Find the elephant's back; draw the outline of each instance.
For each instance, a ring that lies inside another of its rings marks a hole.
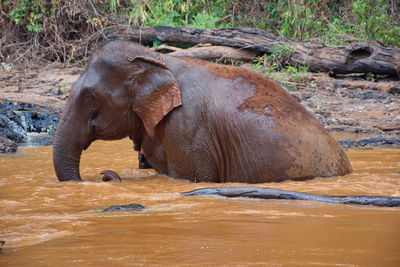
[[[284,89],[277,83],[259,74],[244,70],[237,70],[237,75],[230,79],[230,86],[213,88],[212,94],[214,101],[212,105],[215,112],[213,121],[220,125],[218,120],[226,123],[223,136],[241,143],[231,147],[243,146],[237,151],[247,151],[242,154],[245,159],[238,159],[241,163],[240,169],[248,167],[254,168],[254,172],[246,180],[258,182],[263,179],[280,181],[287,179],[306,179],[318,176],[324,177],[342,175],[351,172],[351,166],[343,150],[336,141],[314,117]],[[236,137],[234,131],[238,132]],[[244,138],[240,135],[244,133]],[[224,118],[219,117],[223,114]]]
[[[213,157],[222,171],[218,172],[222,182],[244,182],[257,183],[288,180],[303,180],[315,177],[327,177],[343,175],[351,172],[351,166],[345,153],[332,136],[328,134],[318,122],[312,120],[305,124],[291,118],[286,121],[249,114],[228,114],[219,115],[211,119],[207,126],[208,135],[211,143],[207,146],[213,151],[217,151]]]
[[[209,156],[219,169],[220,181],[255,182],[281,181],[288,179],[305,179],[320,176],[333,176],[345,174],[351,172],[351,166],[344,152],[334,139],[314,117],[307,111],[277,83],[257,73],[235,67],[189,60],[194,63],[193,68],[197,71],[188,71],[188,75],[181,81],[184,118],[191,121],[186,126],[196,128],[190,137],[195,139],[197,132],[207,133],[208,137],[204,142],[206,147],[212,152]]]

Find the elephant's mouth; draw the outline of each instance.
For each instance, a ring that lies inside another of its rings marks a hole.
[[[87,138],[86,142],[83,143],[82,149],[85,150],[90,146],[92,142],[96,140],[95,136],[94,135],[94,126],[93,128],[92,126],[91,131],[88,138]]]
[[[85,150],[91,145],[92,141],[88,141],[88,142],[84,144],[82,149]]]

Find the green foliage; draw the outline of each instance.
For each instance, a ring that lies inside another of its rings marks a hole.
[[[294,89],[293,83],[297,83],[301,82],[303,78],[301,74],[308,72],[308,66],[291,66],[286,64],[286,59],[289,53],[293,51],[291,47],[284,45],[279,45],[271,48],[271,54],[258,57],[254,59],[252,67],[255,71],[259,72],[272,79],[278,81],[286,86],[290,90]]]
[[[305,0],[266,0],[254,1],[232,0],[70,0],[66,1],[56,0],[2,0],[0,4],[1,17],[0,30],[4,46],[0,46],[0,60],[24,60],[19,54],[21,49],[11,44],[20,43],[25,45],[26,55],[34,57],[46,57],[46,60],[58,60],[68,63],[79,63],[86,55],[76,55],[77,40],[88,40],[88,38],[97,38],[95,33],[109,26],[118,24],[147,26],[164,25],[205,29],[224,27],[250,27],[262,29],[273,34],[299,40],[312,40],[329,46],[344,45],[351,39],[357,38],[369,41],[378,41],[388,46],[400,47],[400,7],[397,0],[347,0],[343,1]],[[286,57],[291,48],[278,45],[271,50],[271,54],[255,60],[254,67],[266,73],[289,72],[292,80],[299,80],[301,75],[293,72],[301,71],[298,66],[295,70],[286,67]],[[154,41],[153,46],[161,45],[159,41]]]
[[[283,69],[283,71],[288,74],[289,74],[289,79],[290,81],[296,83],[300,83],[303,79],[303,75],[301,74],[308,72],[309,70],[307,66],[288,66]]]
[[[42,18],[44,15],[48,15],[51,11],[45,9],[43,1],[25,0],[19,0],[18,3],[8,14],[10,17],[16,24],[25,26],[27,30],[34,32],[39,32],[43,31]],[[9,5],[12,4],[9,2],[5,2]]]
[[[202,12],[197,14],[193,17],[192,23],[188,24],[188,27],[198,28],[203,29],[216,28],[217,23],[220,21],[219,15],[215,12],[208,13]],[[229,26],[225,24],[220,24],[220,26],[225,27]]]
[[[354,28],[352,24],[346,23],[342,21],[338,18],[333,18],[331,22],[332,23],[326,24],[326,28],[319,38],[319,42],[329,46],[344,45],[346,36],[354,35]]]
[[[400,45],[400,26],[395,26],[394,19],[391,19],[388,15],[388,1],[384,0],[358,0],[353,2],[352,7],[352,13],[355,18],[356,22],[355,24],[356,32],[360,37],[364,37],[369,40],[381,40],[390,45]]]
[[[153,41],[152,47],[155,48],[162,44],[163,43],[159,40],[157,39]]]
[[[324,22],[319,19],[319,5],[327,5],[321,0],[286,0],[278,1],[259,1],[261,2],[258,7],[259,10],[266,10],[258,16],[249,17],[248,20],[256,27],[270,32],[277,35],[299,40],[307,40],[323,32],[324,28]]]
[[[112,12],[116,12],[117,10],[117,0],[109,0],[109,5],[111,13]]]
[[[295,74],[304,73],[308,72],[308,67],[306,66],[287,66],[282,70],[285,72],[292,75]]]
[[[271,65],[275,65],[279,68],[281,68],[284,64],[286,62],[283,62],[286,57],[287,57],[289,53],[293,51],[293,50],[290,46],[286,45],[276,45],[278,46],[273,46],[271,49],[271,54],[267,56],[267,60]]]
[[[173,1],[158,1],[145,6],[141,11],[142,15],[143,24],[148,26],[165,25],[171,25],[182,26],[183,21],[180,15],[177,10],[175,10],[176,6],[175,6]]]
[[[250,26],[260,28],[276,35],[283,36],[297,40],[304,40],[313,39],[327,45],[342,45],[352,36],[358,38],[368,40],[379,40],[388,45],[400,47],[400,6],[396,5],[396,1],[380,0],[357,0],[335,1],[311,0],[288,0],[276,1],[272,0],[270,1],[260,1],[257,3],[251,2],[257,7],[243,5],[242,10],[236,11],[239,15],[236,14],[237,26]],[[246,17],[246,12],[249,13]]]
[[[286,5],[286,10],[283,5],[281,8],[285,10],[284,12],[280,14],[281,22],[281,26],[280,31],[282,36],[288,37],[299,40],[309,39],[316,34],[322,32],[322,22],[317,20],[315,16],[315,12],[311,9],[314,5],[312,3],[313,1],[304,1],[288,0],[286,1],[280,1],[281,4]],[[312,5],[305,5],[305,2],[310,2],[308,3]]]
[[[109,25],[112,21],[117,19],[122,23],[127,22],[134,25],[143,25],[148,26],[163,25],[199,28],[203,29],[234,26],[255,27],[268,31],[274,34],[298,40],[316,39],[320,42],[327,45],[340,45],[345,43],[345,39],[350,35],[362,39],[383,41],[386,45],[400,46],[400,28],[398,14],[399,8],[387,0],[358,0],[336,1],[310,0],[274,0],[251,2],[236,0],[99,0],[89,0],[90,6],[94,7],[96,11],[86,22],[96,27]],[[2,6],[7,7],[12,6],[7,15],[17,24],[24,26],[28,31],[37,32],[43,31],[45,17],[53,16],[61,4],[59,0],[9,0],[2,2]]]
[[[282,71],[286,65],[286,60],[287,56],[294,50],[289,46],[285,45],[276,45],[271,48],[271,54],[255,58],[253,62],[253,68],[259,72],[268,73],[280,71]]]
[[[139,24],[149,26],[163,25],[167,26],[190,27],[203,29],[207,28],[228,27],[228,23],[222,21],[225,15],[224,1],[200,0],[143,0],[140,4],[132,5],[128,13],[130,17],[130,22],[134,24]]]

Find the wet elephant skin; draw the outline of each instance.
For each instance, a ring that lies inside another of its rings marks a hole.
[[[135,144],[141,147],[141,152],[154,169],[163,174],[196,182],[235,182],[256,183],[307,179],[318,176],[323,177],[343,175],[351,172],[351,166],[344,152],[322,125],[296,101],[277,83],[257,73],[237,67],[211,63],[204,61],[159,54],[134,43],[125,41],[112,41],[97,50],[90,60],[84,72],[72,88],[68,102],[57,130],[54,148],[54,165],[59,181],[80,180],[79,167],[80,155],[95,139],[114,140],[129,136]]]

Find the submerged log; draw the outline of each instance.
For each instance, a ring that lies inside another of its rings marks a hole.
[[[308,42],[301,42],[282,37],[278,37],[261,30],[246,28],[227,28],[202,30],[204,29],[183,28],[166,26],[144,27],[123,27],[118,26],[114,27],[110,27],[104,35],[108,38],[119,38],[131,40],[143,44],[151,44],[153,41],[158,40],[170,44],[185,44],[196,45],[202,43],[208,43],[219,46],[227,46],[255,51],[263,53],[272,54],[273,47],[285,45],[290,48],[291,52],[286,53],[286,63],[290,65],[307,65],[312,72],[329,72],[337,74],[358,73],[370,73],[388,75],[400,78],[400,49],[372,46],[365,43],[353,43],[345,46],[329,47]]]
[[[243,186],[245,187],[211,187],[199,189],[193,191],[182,193],[183,196],[190,196],[213,195],[228,197],[232,198],[239,197],[249,198],[270,199],[299,200],[319,202],[339,204],[372,205],[375,206],[396,207],[400,207],[400,198],[396,197],[374,196],[331,196],[311,194],[263,187]]]
[[[125,211],[138,210],[142,210],[146,208],[143,205],[134,203],[130,203],[132,204],[122,205],[116,205],[110,206],[102,210],[101,212],[119,211]]]

